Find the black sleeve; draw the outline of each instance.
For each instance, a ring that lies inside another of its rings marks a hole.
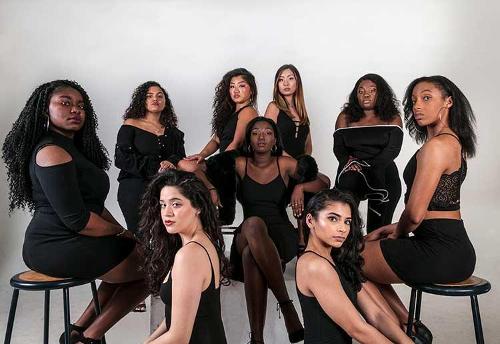
[[[86,227],[90,216],[90,212],[86,207],[83,201],[78,184],[76,167],[73,161],[58,165],[46,167],[40,167],[35,162],[35,173],[38,179],[44,193],[51,206],[65,226],[74,232],[78,232]]]
[[[333,135],[334,143],[333,147],[333,151],[335,155],[336,156],[340,166],[344,166],[347,162],[349,158],[349,152],[348,152],[344,142],[344,138],[342,134],[342,131],[336,130]]]
[[[170,145],[173,149],[172,148],[172,153],[166,159],[175,165],[177,165],[179,161],[186,157],[185,149],[184,144],[184,133],[176,128],[175,132],[174,130],[172,136],[172,141]]]
[[[383,167],[392,162],[399,154],[402,146],[403,138],[403,131],[399,127],[391,130],[390,133],[389,141],[385,148],[377,155],[370,159],[363,159],[367,162],[372,166]]]
[[[157,156],[147,155],[143,155],[138,152],[137,151],[133,143],[135,134],[135,130],[132,126],[122,125],[117,136],[117,143],[115,149],[115,166],[120,169],[138,177],[146,178],[146,177],[154,175],[158,171],[160,162]]]

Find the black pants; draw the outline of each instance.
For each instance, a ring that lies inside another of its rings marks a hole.
[[[137,237],[138,231],[138,223],[140,218],[139,211],[140,202],[146,186],[146,182],[142,179],[136,178],[126,178],[119,181],[118,198],[118,202],[127,225],[127,229],[134,233]]]

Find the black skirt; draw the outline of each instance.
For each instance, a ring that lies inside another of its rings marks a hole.
[[[390,267],[403,282],[411,284],[436,283],[453,283],[462,281],[471,276],[474,271],[476,260],[475,251],[468,237],[462,220],[448,219],[425,219],[414,232],[414,237],[381,240],[380,245],[384,257]]]

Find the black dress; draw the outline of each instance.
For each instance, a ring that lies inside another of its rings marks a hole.
[[[34,215],[26,231],[23,249],[23,258],[27,266],[36,271],[56,277],[70,277],[90,279],[97,278],[110,270],[128,256],[135,247],[135,241],[114,236],[100,237],[92,237],[79,234],[80,230],[84,229],[92,212],[100,215],[104,209],[104,202],[109,190],[109,180],[105,172],[98,168],[77,150],[72,139],[51,131],[35,147],[29,167],[29,171],[32,184],[32,194],[35,205]],[[36,164],[36,155],[40,149],[49,145],[55,145],[62,148],[71,155],[73,161],[55,166],[43,167]]]
[[[194,240],[186,244],[193,243],[197,244],[203,248],[207,254],[210,262],[212,274],[211,282],[207,289],[202,292],[196,315],[189,344],[226,344],[226,339],[221,315],[220,292],[220,288],[215,288],[215,274],[210,256],[204,246]],[[160,292],[160,296],[165,305],[165,320],[167,331],[170,327],[171,323],[172,301],[172,278],[170,274],[166,282],[161,285]]]
[[[335,187],[341,190],[352,192],[358,201],[368,199],[367,231],[369,232],[380,227],[391,223],[394,211],[401,195],[401,184],[397,168],[394,160],[398,155],[401,149],[403,138],[403,132],[400,126],[394,125],[376,125],[372,126],[357,126],[337,129],[334,133],[334,152],[339,162],[339,165],[335,182]],[[361,167],[361,171],[352,171],[347,169],[355,162]],[[349,155],[355,159],[349,161]]]
[[[157,135],[134,126],[128,125],[122,125],[117,136],[117,142],[115,152],[115,166],[120,169],[119,177],[118,200],[121,209],[127,224],[127,229],[137,234],[139,215],[138,211],[141,198],[147,184],[152,177],[158,172],[161,161],[167,160],[176,165],[180,160],[186,156],[184,148],[184,136],[183,132],[176,128],[166,128],[163,135]]]
[[[304,344],[348,344],[352,343],[352,338],[348,335],[346,331],[333,321],[324,311],[318,301],[314,296],[307,296],[301,293],[297,287],[297,292],[301,306],[304,322]],[[310,252],[326,260],[338,274],[342,287],[351,302],[357,309],[357,294],[352,284],[346,278],[340,270],[326,258],[312,251],[305,251],[304,254]]]
[[[238,184],[237,193],[237,197],[242,206],[245,220],[251,217],[259,217],[265,222],[269,235],[277,249],[280,257],[283,262],[287,263],[296,256],[298,239],[297,233],[294,227],[291,223],[286,212],[287,202],[287,187],[280,173],[279,163],[277,157],[277,175],[271,182],[264,184],[258,183],[247,174],[247,168],[248,160],[246,163],[244,176]],[[235,238],[241,230],[241,224],[236,231],[231,248],[231,254],[230,258],[233,268],[232,278],[236,280],[243,281],[243,271],[241,257],[236,248]]]
[[[429,283],[450,283],[463,281],[472,275],[475,267],[476,258],[474,249],[468,237],[463,221],[455,219],[438,218],[425,220],[413,231],[414,237],[381,240],[380,246],[385,259],[390,267],[403,282],[412,284]],[[463,158],[460,169],[450,174],[443,174],[440,180],[428,207],[428,211],[451,211],[460,209],[460,187],[465,178],[467,167],[466,162]],[[417,170],[417,161],[416,157],[417,151],[409,161],[404,171],[403,176],[408,189],[405,195],[405,203],[407,202]]]
[[[219,151],[220,153],[224,152],[233,140],[235,133],[240,112],[245,108],[252,105],[246,105],[235,112],[230,116],[221,132],[219,136]]]
[[[277,117],[277,126],[280,133],[284,151],[294,158],[296,159],[300,156],[305,154],[306,141],[310,131],[309,125],[305,124],[301,124],[296,121],[293,121],[284,111],[280,110]]]

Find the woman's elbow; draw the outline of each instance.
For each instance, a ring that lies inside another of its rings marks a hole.
[[[404,215],[409,224],[413,226],[417,226],[424,220],[426,211],[405,211]]]

